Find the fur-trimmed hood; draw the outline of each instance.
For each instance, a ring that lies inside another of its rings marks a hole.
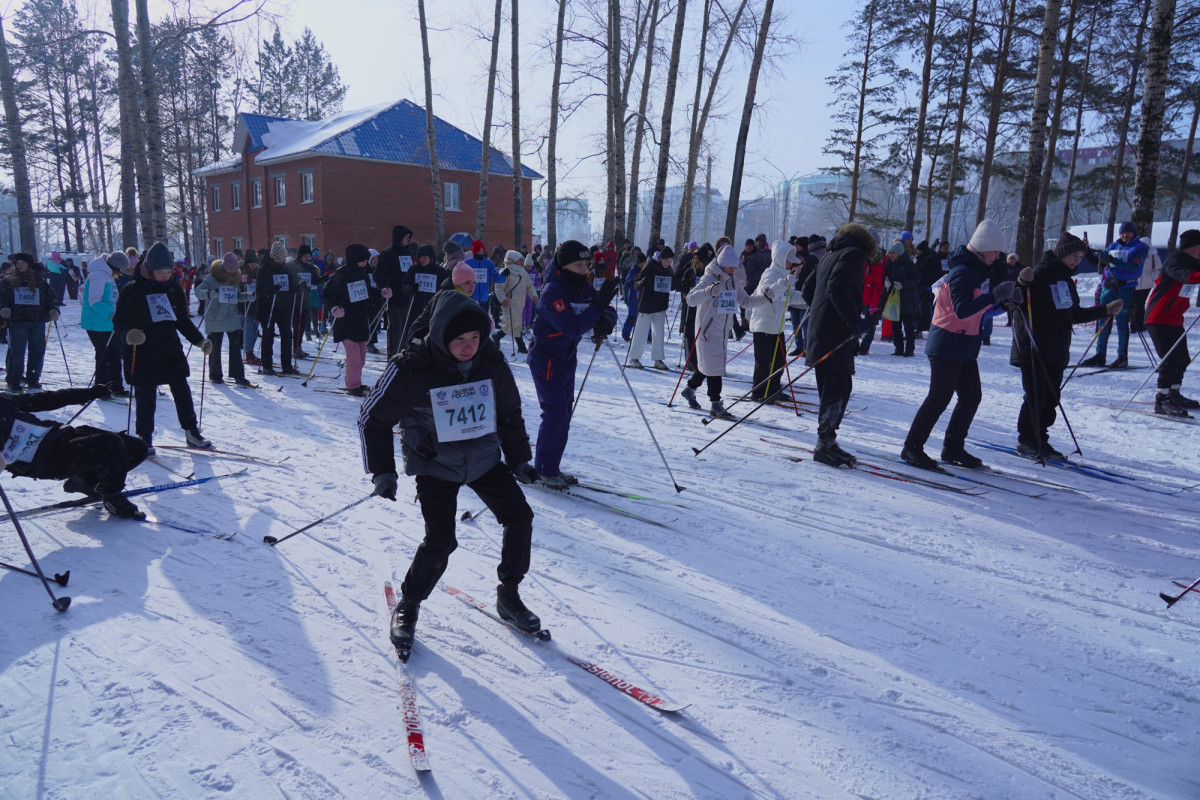
[[[851,222],[840,227],[833,238],[829,243],[828,248],[831,251],[839,249],[851,243],[863,250],[869,263],[877,263],[882,257],[877,240],[866,227],[858,223]]]

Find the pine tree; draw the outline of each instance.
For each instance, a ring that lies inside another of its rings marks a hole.
[[[341,111],[347,88],[342,83],[337,69],[328,53],[309,28],[305,28],[292,49],[292,72],[295,82],[296,105],[302,119],[313,121],[319,120]]]

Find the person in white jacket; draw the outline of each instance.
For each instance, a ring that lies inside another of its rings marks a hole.
[[[494,288],[496,297],[501,306],[500,323],[500,330],[492,337],[498,345],[504,335],[510,335],[515,341],[518,352],[526,354],[527,350],[523,337],[523,314],[528,298],[537,303],[538,293],[529,274],[524,265],[525,257],[518,251],[510,250],[506,253],[501,273],[507,280],[503,283],[495,283]]]
[[[1148,246],[1149,250],[1143,265],[1143,269],[1134,290],[1132,298],[1132,305],[1129,318],[1131,332],[1140,333],[1145,332],[1145,310],[1147,300],[1162,270],[1162,262],[1149,237],[1145,237],[1142,241]]]
[[[789,308],[803,308],[805,304],[801,293],[795,285],[796,278],[793,268],[804,263],[792,245],[778,239],[771,247],[771,264],[763,273],[753,295],[763,300],[748,313],[750,329],[753,335],[755,365],[753,379],[752,400],[759,401],[770,398],[773,402],[780,393],[779,375],[787,362],[786,342],[782,333],[785,318]]]
[[[753,308],[769,301],[770,294],[753,297],[746,294],[742,283],[735,275],[738,265],[738,256],[728,244],[718,252],[715,260],[707,265],[704,273],[687,297],[688,304],[696,309],[696,338],[695,345],[697,368],[681,394],[693,409],[702,409],[696,398],[695,390],[707,379],[712,419],[733,419],[724,407],[721,399],[722,381],[725,371],[727,344],[735,317],[742,308]]]

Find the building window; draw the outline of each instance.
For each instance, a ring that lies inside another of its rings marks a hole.
[[[250,191],[251,208],[262,208],[262,180],[256,178],[251,181],[251,193]]]
[[[444,208],[448,211],[461,211],[461,197],[460,186],[458,183],[448,182],[443,184],[443,190]]]
[[[311,203],[314,201],[313,182],[313,172],[303,172],[300,174],[301,180],[301,203]]]
[[[317,235],[313,234],[309,234],[302,237],[302,243],[310,248],[316,248]]]
[[[241,237],[236,237],[233,239],[234,245],[234,252],[240,255],[244,255],[244,239]]]
[[[223,247],[223,238],[214,238],[214,258],[222,256],[224,252]]]
[[[231,184],[231,195],[232,201],[231,206],[232,210],[241,210],[241,186],[240,182],[235,182]]]
[[[274,176],[275,206],[282,206],[286,205],[286,186],[284,176]]]
[[[212,204],[212,212],[221,212],[221,201],[220,186],[215,184],[212,188],[213,197]]]

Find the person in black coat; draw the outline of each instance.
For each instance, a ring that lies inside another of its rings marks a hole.
[[[917,331],[917,338],[921,338],[921,334],[930,330],[933,308],[933,294],[932,287],[943,275],[940,257],[935,249],[928,246],[927,242],[923,241],[916,246],[917,259],[916,264],[919,275],[918,289],[919,293],[920,313]]]
[[[899,321],[894,321],[891,328],[894,350],[893,355],[913,357],[915,350],[915,338],[920,309],[919,287],[920,275],[918,268],[906,251],[902,242],[895,242],[890,246],[886,274],[885,287],[899,289],[900,307]]]
[[[391,623],[391,638],[398,648],[411,647],[420,602],[426,599],[446,569],[450,554],[455,550],[456,498],[463,484],[473,488],[503,527],[497,605],[499,616],[528,631],[540,629],[540,621],[522,602],[517,588],[529,569],[533,514],[513,474],[527,481],[535,477],[519,391],[506,359],[489,338],[490,319],[471,295],[456,291],[439,292],[431,303],[429,333],[392,360],[357,418],[366,471],[372,475],[376,495],[395,502],[398,487],[393,430],[400,425],[404,473],[414,476],[426,532],[401,585],[401,597]]]
[[[1074,325],[1096,321],[1120,311],[1122,301],[1118,299],[1107,305],[1081,308],[1073,274],[1087,248],[1083,241],[1067,232],[1059,241],[1054,251],[1046,251],[1036,268],[1022,268],[1014,278],[1026,291],[1026,309],[1014,308],[1014,334],[1010,362],[1021,369],[1024,397],[1017,421],[1018,451],[1025,455],[1054,460],[1062,460],[1066,457],[1048,443],[1049,430],[1055,420],[1064,371],[1071,363],[1070,350]],[[1028,339],[1030,329],[1033,335],[1033,347]]]
[[[854,358],[860,333],[859,321],[866,267],[869,261],[878,259],[876,240],[866,228],[855,222],[841,227],[828,245],[828,251],[802,288],[803,296],[810,306],[805,363],[815,368],[820,407],[818,421],[818,442],[813,454],[813,459],[832,466],[855,466],[856,459],[837,445],[837,432],[853,387]]]
[[[367,343],[371,333],[371,300],[379,296],[381,291],[372,286],[367,266],[370,256],[370,250],[363,244],[351,244],[346,249],[346,263],[335,271],[325,286],[324,301],[333,319],[332,335],[335,342],[342,343],[346,354],[345,365],[345,387],[348,393],[361,397],[366,395],[366,390],[362,384],[362,372],[367,351]]]
[[[213,445],[200,434],[188,380],[190,369],[179,338],[180,333],[207,356],[212,351],[213,343],[199,332],[188,313],[188,298],[177,279],[170,251],[160,242],[152,246],[141,261],[134,281],[120,291],[113,319],[114,338],[125,343],[123,357],[126,381],[133,389],[137,408],[135,432],[145,443],[151,456],[154,452],[152,444],[155,422],[157,386],[168,384],[175,403],[178,420],[189,446],[209,449]]]
[[[281,373],[286,374],[298,374],[292,359],[292,314],[296,289],[286,267],[287,253],[285,245],[279,240],[272,244],[268,257],[263,259],[256,278],[257,313],[262,329],[261,358],[261,374],[274,375],[273,352],[276,328],[279,336]]]
[[[389,316],[399,322],[389,322],[388,354],[393,355],[403,349],[412,336],[415,323],[447,277],[447,273],[436,264],[437,253],[432,244],[422,244],[417,250],[415,262],[408,270],[401,273],[398,282],[394,276],[387,278],[387,286],[396,291],[389,303]],[[380,283],[380,268],[376,268],[376,281]],[[393,313],[397,308],[401,312],[398,317]]]
[[[673,268],[674,254],[670,247],[663,246],[655,257],[649,259],[634,282],[638,295],[638,313],[633,332],[628,357],[629,366],[636,369],[643,369],[640,359],[645,348],[647,337],[652,336],[651,355],[654,369],[669,370],[665,362],[666,318],[671,292],[679,289],[678,275]]]

